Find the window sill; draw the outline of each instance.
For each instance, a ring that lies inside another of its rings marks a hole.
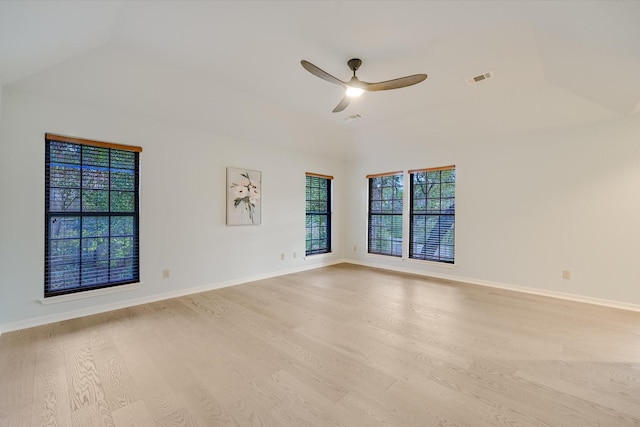
[[[396,260],[413,264],[425,265],[437,267],[441,267],[451,269],[456,268],[457,264],[453,264],[440,262],[402,257],[390,255],[376,254],[370,253],[366,253],[367,257],[382,259],[392,260]]]
[[[389,255],[373,253],[366,252],[366,256],[368,257],[384,259],[395,260],[404,260],[404,258],[400,256],[393,255]]]
[[[38,299],[42,305],[47,305],[59,303],[90,298],[99,296],[112,294],[134,290],[140,288],[140,282],[125,285],[115,286],[107,288],[92,290],[57,296],[44,298],[46,297]]]
[[[403,258],[403,262],[404,261],[414,264],[428,265],[431,266],[447,268],[456,268],[457,264],[453,263],[453,264],[449,263],[439,262],[434,261],[417,259],[409,258]]]
[[[305,260],[310,259],[319,259],[329,257],[333,255],[333,252],[329,252],[325,253],[322,253],[306,255],[302,258]]]

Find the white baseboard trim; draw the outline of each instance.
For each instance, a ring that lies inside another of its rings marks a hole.
[[[640,312],[640,305],[584,296],[551,291],[547,291],[502,283],[438,273],[422,271],[349,259],[326,260],[312,265],[277,271],[266,274],[246,277],[154,295],[122,301],[116,303],[100,305],[79,310],[74,310],[0,325],[0,335],[4,333],[43,325],[106,312],[115,310],[164,300],[252,282],[294,273],[306,271],[337,264],[345,263],[420,276],[446,280],[519,292],[579,302],[632,311]]]
[[[0,336],[4,333],[48,324],[106,312],[169,299],[208,291],[275,277],[319,268],[345,262],[341,259],[339,260],[327,260],[311,265],[276,271],[271,273],[234,279],[227,281],[215,283],[169,292],[138,298],[130,299],[115,303],[99,305],[78,310],[73,310],[4,324],[0,324]]]
[[[640,312],[640,305],[610,300],[572,294],[553,291],[549,291],[526,287],[502,283],[438,273],[421,271],[413,269],[384,265],[350,259],[343,262],[347,263],[379,269],[410,274],[420,276],[446,280],[463,283],[489,287],[542,296],[549,297],[571,301],[591,304],[613,308],[626,310]]]

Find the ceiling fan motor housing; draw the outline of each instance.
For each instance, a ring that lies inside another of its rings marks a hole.
[[[348,60],[348,65],[351,70],[355,73],[356,70],[361,66],[362,62],[360,59],[355,58]]]

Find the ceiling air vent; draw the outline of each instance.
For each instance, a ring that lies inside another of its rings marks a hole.
[[[359,114],[355,114],[349,116],[344,119],[347,123],[350,123],[359,119],[363,117]]]
[[[496,75],[491,71],[485,73],[466,79],[466,81],[468,85],[472,85],[480,82],[494,77]]]

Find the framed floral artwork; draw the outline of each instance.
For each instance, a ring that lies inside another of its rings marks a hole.
[[[261,172],[252,170],[229,167],[227,169],[227,225],[257,225],[261,223]]]

